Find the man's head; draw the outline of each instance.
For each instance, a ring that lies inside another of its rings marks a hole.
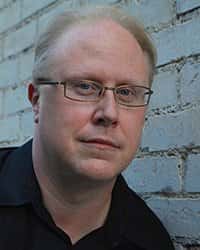
[[[146,106],[134,107],[129,107],[117,103],[116,95],[123,102],[129,102],[129,95],[131,99],[137,94],[133,91],[135,85],[139,86],[139,90],[150,87],[150,81],[155,62],[155,57],[149,41],[143,30],[127,17],[122,15],[120,19],[118,10],[107,9],[109,13],[113,11],[121,22],[127,18],[127,27],[109,16],[101,10],[103,17],[96,17],[96,10],[82,20],[74,14],[70,13],[69,22],[64,30],[60,25],[65,28],[63,20],[67,20],[67,13],[59,18],[41,39],[36,50],[36,64],[34,70],[34,78],[35,84],[39,84],[36,78],[48,79],[48,81],[60,81],[65,82],[78,81],[76,88],[76,95],[83,95],[86,100],[89,95],[88,88],[93,92],[93,85],[78,83],[82,80],[87,80],[99,83],[96,85],[108,88],[98,101],[86,101],[74,100],[64,96],[64,87],[60,85],[41,85],[39,89],[33,85],[29,85],[29,98],[32,103],[36,121],[34,141],[35,149],[42,155],[44,166],[49,166],[44,169],[45,174],[65,186],[67,176],[72,179],[77,176],[86,180],[105,181],[114,180],[117,175],[130,163],[136,152],[139,144],[144,122]],[[132,27],[136,26],[136,34],[141,33],[138,37],[129,32],[128,26]],[[148,44],[141,46],[139,37],[143,37]],[[129,87],[119,91],[119,86],[125,86]],[[113,92],[117,86],[118,90]],[[73,15],[75,20],[71,20]],[[66,96],[70,95],[65,92]]]

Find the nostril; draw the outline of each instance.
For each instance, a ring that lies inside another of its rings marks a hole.
[[[111,124],[110,120],[104,117],[105,118],[100,118],[96,120],[96,125],[103,126],[109,126]]]
[[[117,120],[109,118],[110,117],[102,117],[95,120],[95,125],[100,126],[107,127],[112,126],[116,126],[118,122],[117,121]]]
[[[96,123],[100,124],[98,125],[103,125],[105,123],[105,119],[101,118],[99,118]]]

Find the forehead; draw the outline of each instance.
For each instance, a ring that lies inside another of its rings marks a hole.
[[[74,70],[76,74],[81,71],[90,71],[94,73],[100,72],[102,69],[106,73],[112,73],[112,70],[119,68],[123,72],[127,74],[133,72],[140,74],[144,73],[148,74],[147,63],[146,57],[138,43],[132,34],[120,25],[111,20],[101,20],[94,23],[80,24],[73,27],[62,35],[57,41],[53,49],[53,55],[54,67],[60,75],[63,71],[67,74],[71,74]],[[108,67],[110,64],[111,68]]]

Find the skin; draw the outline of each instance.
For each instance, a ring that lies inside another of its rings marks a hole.
[[[35,131],[33,143],[33,165],[42,193],[45,205],[54,219],[55,223],[70,235],[73,243],[91,231],[103,224],[109,209],[112,189],[117,176],[123,171],[134,157],[140,142],[143,127],[146,107],[130,109],[121,107],[116,103],[112,91],[107,91],[102,99],[95,103],[85,103],[69,100],[63,96],[63,86],[41,86],[39,91],[34,84],[29,84],[29,99],[33,106],[35,125]],[[146,57],[134,37],[126,30],[111,20],[102,20],[92,24],[84,24],[74,27],[60,37],[52,49],[52,55],[51,68],[47,77],[53,80],[63,81],[72,78],[96,80],[105,86],[114,87],[124,83],[135,83],[139,85],[148,87],[149,69]],[[98,140],[99,138],[111,141],[115,144],[115,147]]]

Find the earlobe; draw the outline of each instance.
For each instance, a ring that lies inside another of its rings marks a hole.
[[[32,107],[33,107],[34,117],[34,122],[37,123],[39,122],[39,91],[37,87],[32,83],[31,82],[28,86],[28,98],[31,103]]]

